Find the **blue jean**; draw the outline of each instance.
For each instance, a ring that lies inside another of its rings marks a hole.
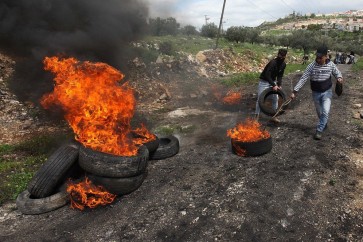
[[[260,114],[260,108],[258,102],[259,102],[259,98],[262,92],[267,89],[272,87],[267,81],[261,80],[259,81],[258,90],[258,95],[256,105],[255,114],[258,115]],[[273,94],[273,95],[268,96],[272,98],[272,107],[275,109],[273,110],[277,110],[278,106],[278,96],[277,94]]]
[[[312,95],[316,110],[319,120],[316,129],[317,131],[322,132],[327,124],[329,116],[331,104],[332,94],[332,89],[330,89],[324,92],[318,92],[312,91]]]

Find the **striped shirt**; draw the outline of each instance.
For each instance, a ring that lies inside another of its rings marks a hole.
[[[332,84],[331,79],[331,75],[332,75],[336,78],[342,78],[342,74],[341,73],[337,68],[335,64],[331,61],[329,61],[325,64],[324,65],[320,65],[315,61],[310,64],[307,67],[302,76],[294,88],[294,91],[298,92],[310,77],[311,89],[314,91],[323,92],[331,88]]]

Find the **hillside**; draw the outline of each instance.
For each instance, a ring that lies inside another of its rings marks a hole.
[[[304,15],[304,16],[297,14],[292,14],[284,18],[281,18],[274,22],[265,22],[258,27],[264,30],[271,29],[277,29],[292,30],[308,28],[309,25],[321,25],[322,29],[328,30],[332,29],[352,32],[353,31],[360,31],[363,27],[363,10],[359,10],[357,11],[350,11],[342,13],[321,14],[315,15],[317,14]]]

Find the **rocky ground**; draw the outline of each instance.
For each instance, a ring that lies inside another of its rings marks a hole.
[[[197,71],[186,71],[183,64],[176,67],[169,63],[152,74],[136,74],[142,81],[132,84],[138,91],[138,115],[147,121],[149,127],[153,130],[164,126],[177,127],[176,134],[180,141],[180,152],[175,156],[167,159],[149,162],[147,178],[138,190],[126,196],[120,197],[111,205],[83,211],[74,210],[66,206],[49,213],[38,215],[23,215],[16,208],[15,202],[4,204],[0,209],[0,241],[7,241],[363,241],[363,148],[362,135],[363,123],[359,113],[363,102],[362,87],[362,75],[352,74],[349,65],[338,65],[345,78],[344,94],[340,97],[334,96],[329,127],[320,142],[312,139],[317,121],[308,84],[304,87],[287,111],[279,117],[283,122],[277,126],[267,125],[273,139],[272,152],[258,157],[238,157],[231,152],[230,141],[225,132],[250,115],[254,111],[256,84],[237,90],[242,93],[242,101],[236,106],[225,106],[214,94],[215,89],[225,95],[226,90],[216,88],[211,73],[219,75],[217,71],[201,74]],[[7,112],[9,117],[20,121],[6,123],[1,119],[5,127],[16,126],[1,131],[2,142],[9,142],[6,134],[16,130],[28,130],[23,134],[31,134],[38,126],[51,132],[53,127],[34,118],[25,129],[19,107]],[[296,73],[285,77],[284,88],[288,94],[302,73]],[[259,121],[266,125],[269,117],[262,115]],[[26,104],[15,103],[29,112]],[[12,100],[9,94],[5,94],[5,100]],[[196,70],[204,69],[200,65]]]

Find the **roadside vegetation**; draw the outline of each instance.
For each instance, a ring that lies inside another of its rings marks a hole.
[[[361,58],[360,58],[355,62],[357,63],[352,66],[352,70],[355,72],[363,71],[363,59]]]
[[[6,144],[0,145],[0,175],[1,179],[0,186],[0,205],[7,201],[16,199],[17,195],[26,189],[28,183],[38,169],[46,160],[48,156],[54,149],[58,147],[60,141],[70,137],[63,134],[50,134],[48,135],[43,135],[37,136],[18,144],[11,144],[13,145]]]

